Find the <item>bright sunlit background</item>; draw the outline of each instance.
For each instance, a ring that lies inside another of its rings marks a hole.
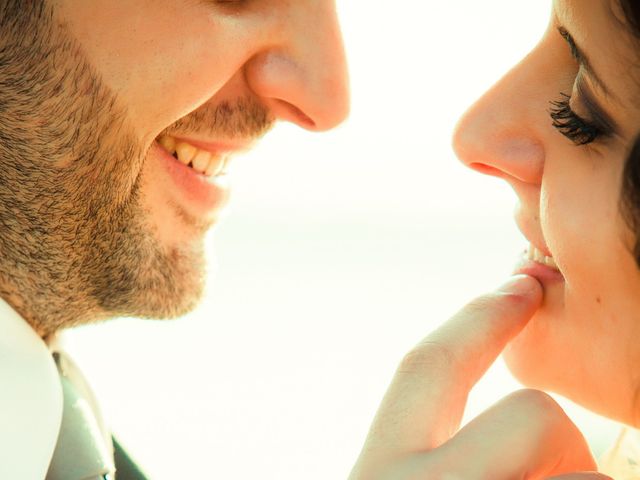
[[[338,0],[352,76],[352,115],[342,127],[326,134],[313,134],[282,124],[251,154],[236,161],[233,170],[234,194],[229,215],[208,238],[212,273],[205,303],[185,319],[167,322],[121,320],[69,333],[69,349],[92,382],[114,431],[154,479],[344,479],[355,461],[371,421],[398,362],[411,346],[474,296],[504,282],[525,242],[512,220],[515,196],[505,183],[468,171],[454,158],[449,140],[457,116],[534,45],[546,26],[549,3],[505,0],[416,1],[405,2]],[[465,422],[518,386],[500,360],[472,393]],[[596,455],[612,440],[619,426],[559,400],[587,436]]]

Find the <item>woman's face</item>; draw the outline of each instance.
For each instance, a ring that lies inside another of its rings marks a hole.
[[[458,125],[453,144],[460,159],[471,168],[505,179],[520,197],[515,220],[529,244],[554,260],[562,276],[538,264],[519,268],[540,277],[546,293],[543,306],[505,352],[505,360],[516,377],[528,386],[558,392],[594,411],[632,425],[640,426],[640,271],[630,251],[636,239],[623,220],[619,204],[624,164],[634,139],[640,129],[640,59],[617,0],[555,0],[550,23],[540,43],[526,57],[469,109]],[[556,114],[555,126],[549,112]]]

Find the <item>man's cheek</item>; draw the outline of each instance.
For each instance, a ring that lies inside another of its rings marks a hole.
[[[153,37],[139,48],[128,49],[132,54],[127,61],[127,68],[114,72],[121,96],[125,98],[134,117],[149,130],[160,131],[218,96],[220,101],[233,100],[246,95],[248,87],[243,72],[245,65],[261,47],[261,26],[248,21],[238,20],[216,20],[194,7],[187,11],[175,11],[167,28],[165,23],[158,24],[156,29],[147,33]]]
[[[101,82],[115,94],[130,117],[147,131],[159,131],[204,103],[223,87],[248,58],[247,45],[240,31],[242,26],[227,22],[216,23],[199,9],[204,7],[179,5],[175,2],[162,2],[161,8],[148,2],[116,0],[115,2],[91,2],[92,8],[83,2],[60,2],[57,13],[78,44],[81,54],[94,69]],[[101,22],[89,21],[99,17]]]
[[[229,101],[244,95],[246,85],[227,88],[231,83],[236,83],[234,76],[239,81],[243,78],[241,74],[243,52],[226,51],[226,55],[205,52],[198,54],[169,56],[161,67],[151,62],[142,66],[138,72],[139,78],[135,81],[129,82],[126,88],[118,93],[136,124],[141,126],[145,132],[153,132],[155,136],[161,131],[213,99],[224,89]],[[153,53],[159,55],[158,51]]]

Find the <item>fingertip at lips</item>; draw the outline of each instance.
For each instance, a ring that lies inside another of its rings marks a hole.
[[[541,291],[541,285],[536,279],[531,276],[523,274],[518,274],[511,277],[511,278],[498,288],[499,292],[526,296],[533,295]]]

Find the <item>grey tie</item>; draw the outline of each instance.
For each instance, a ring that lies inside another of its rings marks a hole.
[[[61,352],[55,352],[54,357],[59,371],[64,400],[62,422],[54,454],[45,480],[115,480],[114,471],[113,447],[109,436],[102,426],[98,414],[92,406],[91,393],[82,375],[70,359]]]

